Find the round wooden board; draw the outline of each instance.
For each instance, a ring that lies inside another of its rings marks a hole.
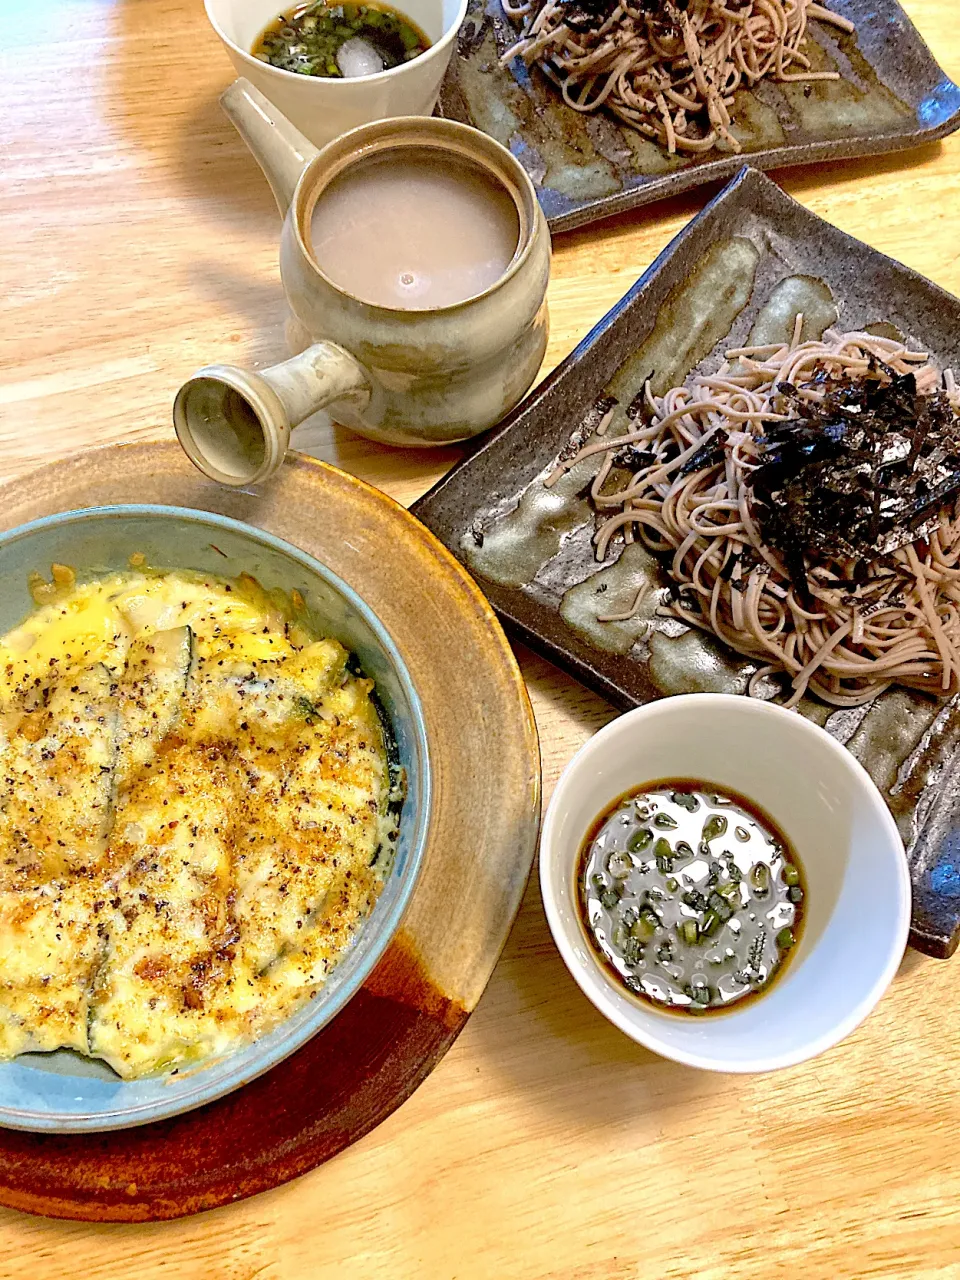
[[[479,1000],[512,924],[532,865],[540,817],[540,768],[536,729],[522,678],[503,632],[478,589],[449,553],[423,526],[385,494],[332,467],[294,454],[264,491],[234,491],[212,484],[193,469],[175,444],[113,445],[68,458],[0,486],[0,528],[7,529],[38,517],[77,508],[136,501],[212,510],[247,522],[291,542],[329,566],[362,596],[386,625],[406,662],[423,703],[436,792],[423,868],[409,908],[383,960],[344,1011],[297,1053],[259,1079],[206,1107],[154,1125],[95,1135],[39,1135],[0,1129],[0,1204],[41,1214],[94,1221],[147,1221],[187,1215],[256,1194],[306,1172],[354,1142],[404,1101],[445,1053]]]

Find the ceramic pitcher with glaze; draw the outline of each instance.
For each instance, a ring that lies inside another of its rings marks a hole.
[[[519,401],[537,376],[546,346],[550,236],[529,177],[511,154],[489,137],[465,125],[434,118],[411,117],[380,121],[355,129],[318,151],[249,83],[240,78],[223,94],[222,105],[261,165],[284,216],[280,255],[282,281],[292,312],[314,344],[283,363],[256,372],[216,363],[200,370],[178,391],[173,418],[181,445],[199,468],[222,484],[241,485],[263,480],[280,467],[294,427],[319,409],[366,437],[394,445],[437,446],[470,438],[494,424]],[[435,148],[481,166],[512,196],[519,218],[519,246],[503,275],[485,292],[451,306],[414,310],[375,306],[350,294],[326,277],[311,256],[309,229],[313,209],[323,187],[352,163],[395,147]]]

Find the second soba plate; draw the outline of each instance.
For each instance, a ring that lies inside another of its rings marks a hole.
[[[960,368],[960,302],[936,285],[815,217],[756,170],[745,169],[667,248],[628,293],[571,354],[499,427],[412,508],[471,570],[500,615],[522,638],[622,708],[664,696],[697,691],[743,693],[760,664],[732,652],[711,637],[674,619],[637,617],[612,627],[597,617],[623,608],[646,575],[658,574],[657,590],[669,582],[637,545],[598,564],[591,542],[595,524],[583,491],[570,484],[550,491],[541,484],[563,450],[575,451],[614,397],[625,408],[653,371],[666,386],[681,384],[695,368],[716,369],[724,351],[764,329],[770,335],[791,330],[798,310],[821,332],[838,318],[843,330],[880,326],[928,352],[940,368]],[[896,685],[867,706],[833,710],[814,698],[803,698],[799,710],[825,727],[864,764],[887,799],[908,848],[914,897],[911,943],[932,956],[950,955],[960,939],[960,695],[943,702]]]
[[[764,79],[753,91],[739,91],[732,115],[743,150],[738,157],[730,148],[687,157],[673,156],[602,109],[586,115],[565,104],[558,90],[536,66],[530,71],[518,59],[500,68],[498,58],[517,38],[517,28],[505,17],[500,0],[472,0],[440,98],[439,113],[478,127],[512,150],[531,175],[552,230],[565,230],[711,182],[726,180],[746,161],[762,169],[866,156],[913,147],[945,136],[960,126],[960,90],[942,71],[897,0],[830,0],[829,8],[855,25],[855,36],[846,36],[830,25],[813,21],[807,50],[816,69],[840,71],[839,81],[779,84]]]

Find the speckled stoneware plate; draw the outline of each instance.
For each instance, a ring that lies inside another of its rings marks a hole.
[[[960,367],[960,302],[930,282],[817,218],[755,170],[747,169],[680,233],[623,299],[539,387],[412,509],[470,567],[498,612],[524,639],[622,708],[663,696],[696,691],[743,692],[757,666],[676,620],[652,617],[656,597],[629,623],[598,623],[597,616],[625,607],[643,582],[668,585],[657,564],[635,544],[612,565],[597,565],[591,543],[594,521],[583,491],[591,479],[589,459],[548,492],[540,482],[573,436],[592,421],[600,395],[615,395],[621,415],[652,372],[657,390],[682,382],[696,366],[717,367],[724,349],[747,340],[773,341],[791,331],[798,309],[805,314],[808,334],[840,319],[844,328],[889,325],[944,366]],[[869,770],[900,825],[909,853],[914,897],[911,943],[935,957],[952,954],[960,932],[960,697],[945,704],[911,691],[893,688],[868,707],[835,711],[809,698],[800,709],[844,742]]]
[[[960,90],[941,70],[897,0],[834,0],[830,7],[856,25],[855,37],[842,36],[837,28],[812,21],[809,52],[815,69],[839,70],[842,79],[805,85],[762,82],[752,92],[739,92],[734,113],[742,154],[716,151],[700,157],[670,157],[662,147],[603,112],[586,115],[569,108],[540,69],[527,70],[518,59],[500,69],[497,56],[516,40],[516,29],[504,15],[500,0],[472,0],[441,95],[438,113],[475,125],[511,149],[529,171],[552,230],[565,230],[735,174],[745,161],[764,169],[864,156],[913,147],[943,137],[960,126]]]
[[[143,1221],[181,1216],[253,1195],[313,1168],[362,1136],[409,1096],[441,1058],[478,1002],[509,931],[532,865],[539,822],[539,756],[533,716],[515,660],[492,611],[467,574],[425,528],[384,494],[331,467],[293,454],[264,492],[225,490],[200,476],[173,443],[106,447],[67,459],[0,486],[0,529],[10,529],[41,516],[127,500],[214,511],[269,532],[316,558],[367,603],[396,647],[421,703],[433,787],[421,868],[400,924],[382,957],[341,1012],[301,1048],[265,1074],[206,1106],[160,1122],[106,1133],[62,1134],[0,1129],[0,1204],[41,1214],[97,1221]]]

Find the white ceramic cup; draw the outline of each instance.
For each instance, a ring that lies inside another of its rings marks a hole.
[[[427,51],[411,61],[375,75],[341,79],[307,76],[270,66],[250,53],[253,43],[268,24],[291,6],[284,0],[204,0],[207,16],[223,43],[239,75],[246,77],[316,146],[321,147],[351,129],[371,121],[400,116],[431,115],[466,12],[467,0],[404,0],[399,7],[433,42]]]
[[[561,776],[546,814],[541,839],[539,882],[552,935],[573,977],[596,1007],[627,1035],[657,1053],[692,1066],[726,1072],[759,1072],[792,1065],[821,1053],[849,1034],[874,1007],[897,971],[908,938],[911,892],[901,835],[882,797],[862,766],[826,732],[794,712],[740,696],[695,694],[665,699],[626,714],[610,723],[583,747]],[[742,793],[766,811],[790,840],[805,873],[807,889],[803,924],[797,949],[766,992],[720,1014],[696,1017],[663,1011],[626,991],[604,968],[584,932],[576,900],[575,878],[581,844],[595,819],[622,794],[654,780],[692,777]]]

